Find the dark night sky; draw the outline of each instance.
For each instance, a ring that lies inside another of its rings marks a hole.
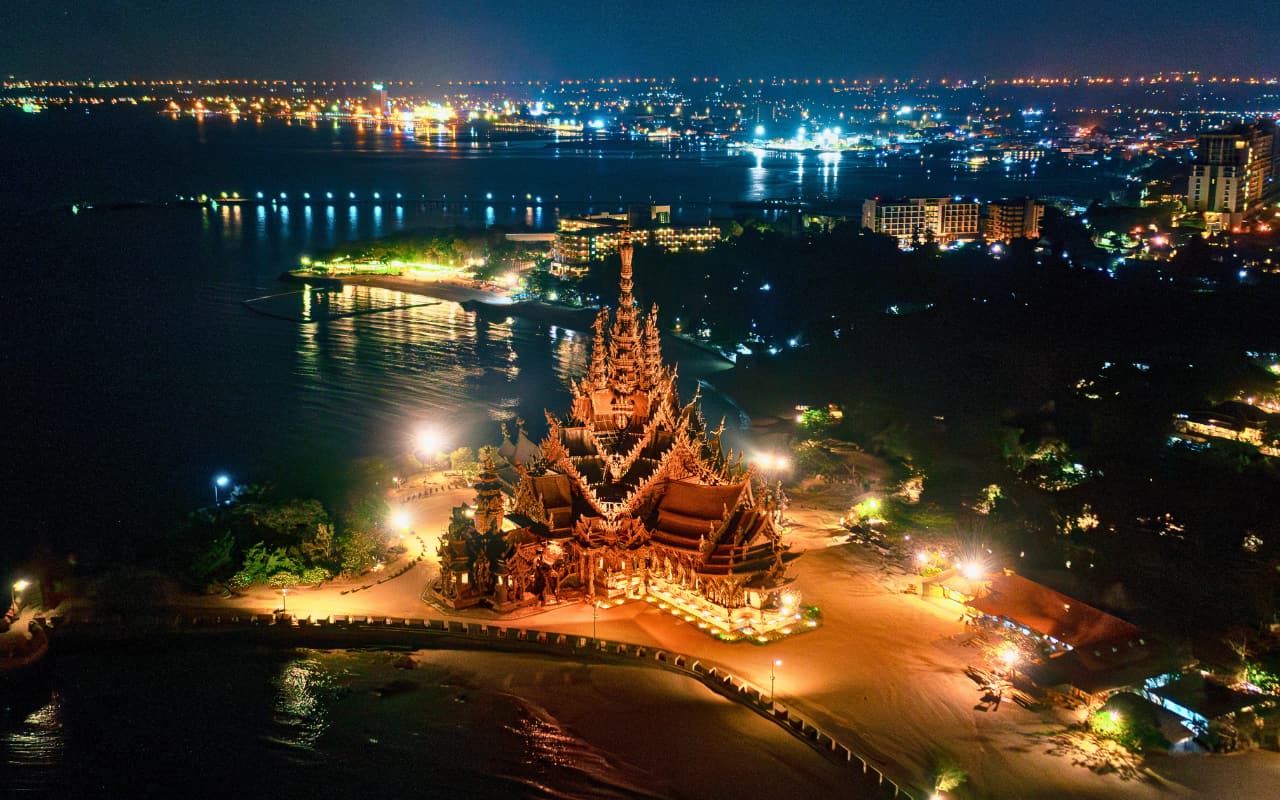
[[[85,0],[81,2],[1,1],[0,6],[0,73],[31,77],[268,77],[436,81],[469,78],[540,78],[643,75],[688,77],[692,75],[832,77],[919,76],[968,78],[982,75],[1147,73],[1159,70],[1194,69],[1227,74],[1274,74],[1280,70],[1280,16],[1276,0],[1238,0],[1219,6],[1196,0],[1153,2],[1066,0],[846,0],[765,1],[597,0],[472,0],[415,2],[307,0]]]

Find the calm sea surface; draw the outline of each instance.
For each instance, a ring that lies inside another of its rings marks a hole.
[[[142,114],[57,112],[34,116],[0,113],[0,406],[6,411],[0,477],[5,529],[0,570],[37,539],[91,557],[116,554],[125,534],[211,499],[211,475],[224,470],[241,481],[287,476],[304,484],[356,456],[400,454],[415,426],[436,424],[455,446],[496,440],[499,423],[523,415],[538,436],[544,408],[563,409],[568,379],[584,372],[587,343],[579,333],[531,322],[486,323],[458,306],[380,290],[351,287],[336,303],[338,310],[367,312],[302,323],[317,299],[276,280],[301,257],[343,241],[426,225],[506,225],[550,231],[559,212],[653,198],[687,220],[728,213],[731,200],[826,196],[853,207],[869,194],[1103,194],[1114,182],[1086,170],[1058,176],[954,172],[946,165],[881,166],[706,151],[594,152],[527,141],[473,146],[343,126],[165,119]],[[46,796],[171,796],[190,793],[191,780],[222,794],[251,787],[265,796],[393,796],[410,794],[637,796],[631,776],[545,772],[545,762],[587,760],[575,742],[540,729],[511,703],[490,697],[487,708],[454,715],[454,700],[415,691],[409,719],[368,700],[381,672],[353,657],[273,654],[119,654],[59,660],[50,691],[4,703],[0,788]],[[224,191],[289,196],[275,206],[97,211],[74,216],[56,207],[80,201],[120,202]],[[670,347],[667,354],[680,361],[684,395],[724,366],[698,351]],[[708,391],[707,418],[736,417],[728,400]],[[303,193],[335,193],[334,204],[302,202]],[[351,191],[368,201],[376,190],[379,203],[345,203]],[[423,196],[453,201],[446,206],[410,202]],[[551,200],[541,206],[520,201],[526,194]],[[560,750],[539,751],[537,741],[553,741]],[[401,725],[387,740],[375,731]]]
[[[495,142],[475,145],[341,125],[167,118],[121,111],[0,115],[0,222],[2,226],[4,407],[10,412],[2,484],[21,537],[41,536],[83,548],[108,547],[119,533],[208,499],[210,475],[225,470],[238,479],[262,479],[288,471],[326,469],[353,456],[401,453],[414,426],[438,423],[456,445],[493,440],[499,422],[522,414],[536,435],[545,407],[562,408],[567,379],[583,371],[584,340],[572,332],[532,323],[486,324],[452,304],[420,305],[421,300],[381,290],[353,289],[342,302],[363,308],[413,307],[303,324],[253,313],[243,301],[295,290],[276,278],[301,257],[340,242],[424,225],[463,224],[553,229],[559,207],[510,201],[527,195],[579,200],[624,197],[672,202],[686,220],[729,212],[727,201],[823,195],[855,206],[864,195],[894,193],[1101,193],[1113,183],[1088,170],[1054,178],[997,171],[974,175],[935,164],[877,167],[850,158],[835,166],[796,158],[667,149],[591,152],[571,143]],[[117,202],[223,192],[288,197],[274,206],[96,211],[75,216],[54,207],[78,201]],[[694,353],[680,352],[686,396],[712,366]],[[295,315],[310,298],[295,295],[268,302]],[[428,206],[407,199],[423,196],[469,200]],[[339,198],[332,203],[302,201],[303,192]],[[380,203],[341,201],[353,192],[367,202],[378,191]],[[732,410],[712,403],[709,420]]]
[[[60,657],[49,666],[44,687],[16,695],[0,694],[0,795],[7,797],[76,798],[155,798],[235,796],[249,791],[255,796],[283,798],[431,797],[632,798],[665,796],[646,787],[662,779],[563,730],[554,718],[456,667],[487,658],[485,654],[451,654],[444,663],[427,654],[417,670],[401,671],[390,666],[395,655],[385,653],[186,648],[118,651]],[[558,664],[530,659],[528,670],[558,670]]]

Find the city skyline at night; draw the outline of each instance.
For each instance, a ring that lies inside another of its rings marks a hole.
[[[1102,0],[578,2],[15,0],[0,5],[1,406],[12,420],[0,449],[0,752],[0,794],[38,798],[166,796],[568,798],[1274,800],[1280,780],[1280,185],[1280,20],[1273,0],[1139,4]]]

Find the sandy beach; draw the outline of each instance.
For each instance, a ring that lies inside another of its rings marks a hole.
[[[426,281],[394,276],[375,275],[338,277],[343,284],[366,286],[426,296],[437,299],[461,303],[465,301],[479,301],[496,305],[510,304],[510,298],[500,294],[470,287],[457,283],[442,281]]]
[[[421,666],[444,667],[470,677],[478,685],[509,693],[544,713],[560,727],[602,753],[627,775],[642,778],[644,788],[669,797],[742,799],[814,796],[875,797],[875,783],[856,771],[834,763],[759,715],[714,693],[690,678],[642,667],[583,664],[529,656],[451,651],[422,651],[413,656]]]

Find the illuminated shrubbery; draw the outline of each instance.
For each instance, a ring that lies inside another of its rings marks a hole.
[[[1133,710],[1123,712],[1112,709],[1102,709],[1091,716],[1088,727],[1095,734],[1103,738],[1111,739],[1132,752],[1142,752],[1149,749],[1167,748],[1170,743],[1160,732],[1154,720],[1154,715],[1149,716]]]

